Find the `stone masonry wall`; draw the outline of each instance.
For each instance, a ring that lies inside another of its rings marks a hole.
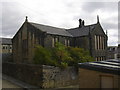
[[[59,87],[72,85],[76,85],[78,82],[78,74],[75,68],[73,67],[69,67],[65,69],[61,69],[57,67],[51,66],[43,66],[43,87],[48,88],[54,88]]]
[[[42,67],[38,65],[23,64],[8,63],[3,63],[2,66],[2,73],[6,74],[7,75],[17,79],[23,81],[27,83],[41,87],[42,87]]]
[[[7,63],[3,63],[2,68],[2,72],[7,75],[15,78],[30,84],[33,85],[39,86],[41,88],[52,88],[61,87],[69,85],[76,85],[78,81],[78,76],[77,72],[74,67],[69,67],[65,69],[61,69],[58,67],[51,66],[41,65],[43,66],[39,65],[27,64],[23,64]]]

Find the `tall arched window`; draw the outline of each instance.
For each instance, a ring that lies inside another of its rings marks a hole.
[[[95,42],[94,40],[95,44],[95,50],[104,50],[105,48],[105,41],[104,37],[99,35],[95,35],[94,38]]]

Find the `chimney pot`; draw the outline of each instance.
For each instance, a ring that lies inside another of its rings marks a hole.
[[[85,23],[83,19],[82,24],[83,27]]]
[[[79,19],[79,27],[81,27],[82,23],[82,19]]]

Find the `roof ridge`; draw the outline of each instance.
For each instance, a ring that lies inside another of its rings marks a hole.
[[[41,31],[45,31],[50,34],[54,34],[59,35],[68,36],[72,37],[72,34],[67,31],[66,29],[62,28],[55,27],[47,25],[40,24],[31,22],[27,22],[29,23],[37,28],[43,30]]]
[[[13,39],[11,38],[6,38],[0,37],[0,39]]]
[[[78,27],[74,28],[66,29],[67,31],[80,28],[81,29],[83,27]],[[84,27],[87,27],[97,25],[97,23],[89,25],[82,26]]]
[[[97,23],[93,23],[95,24],[87,25],[85,26],[90,26],[97,25]]]
[[[60,29],[67,30],[64,28],[60,28],[53,26],[42,24],[31,22],[28,23],[36,24],[49,27]]]
[[[66,29],[67,31],[75,29],[78,29],[80,27],[78,27],[74,28]]]

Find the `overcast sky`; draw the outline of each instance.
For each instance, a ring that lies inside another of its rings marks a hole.
[[[117,46],[118,42],[118,4],[117,0],[115,1],[117,2],[98,2],[94,0],[90,1],[92,2],[87,2],[87,0],[83,2],[82,2],[79,0],[12,0],[12,2],[9,2],[8,0],[6,1],[2,1],[0,4],[0,11],[2,7],[2,13],[1,11],[2,17],[0,17],[0,22],[2,18],[2,22],[0,24],[2,24],[2,34],[0,34],[0,36],[5,37],[13,37],[25,20],[25,16],[28,16],[28,21],[52,26],[62,28],[67,28],[65,29],[78,27],[79,24],[78,19],[80,18],[84,20],[85,21],[85,25],[95,24],[97,21],[97,15],[99,15],[100,22],[105,32],[108,30],[108,45],[113,46],[113,45]]]

